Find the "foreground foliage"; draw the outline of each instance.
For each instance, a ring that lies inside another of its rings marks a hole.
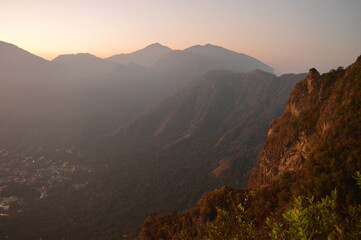
[[[284,240],[288,239],[297,240],[320,239],[361,239],[361,205],[354,205],[348,206],[341,212],[337,212],[337,192],[335,189],[331,195],[321,199],[321,200],[315,203],[313,198],[309,199],[300,196],[295,198],[292,205],[283,215],[284,219],[284,223],[276,222],[269,218],[267,220],[267,225],[270,227],[271,231],[269,235],[272,240]]]
[[[295,196],[293,202],[284,210],[269,216],[266,220],[259,222],[254,222],[250,200],[254,198],[254,192],[242,192],[229,188],[222,188],[215,194],[219,196],[206,196],[206,198],[217,199],[217,204],[213,204],[204,198],[196,208],[181,214],[173,213],[169,215],[158,216],[154,214],[150,216],[143,226],[143,231],[140,239],[173,239],[175,240],[186,239],[219,240],[250,239],[257,240],[265,239],[276,240],[306,240],[321,239],[334,240],[332,239],[356,240],[361,238],[361,204],[344,205],[339,202],[339,195],[336,189],[329,194],[317,201],[313,197],[309,198],[302,196]],[[202,217],[201,211],[208,208],[208,213],[215,211],[214,215],[210,214],[206,219]],[[357,172],[355,176],[361,192],[361,173]]]

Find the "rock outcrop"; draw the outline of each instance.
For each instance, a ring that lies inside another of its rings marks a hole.
[[[312,156],[312,162],[316,161],[315,157],[329,141],[337,138],[340,131],[348,121],[345,115],[340,115],[340,112],[345,111],[352,114],[349,110],[356,101],[355,91],[359,83],[360,69],[361,61],[357,61],[345,70],[341,66],[336,70],[332,70],[328,73],[321,75],[316,69],[312,68],[304,81],[298,83],[292,92],[285,111],[283,115],[271,124],[265,144],[264,149],[261,153],[256,167],[250,175],[249,184],[250,187],[257,187],[268,184],[276,178],[286,172],[294,172],[303,168],[308,159]]]

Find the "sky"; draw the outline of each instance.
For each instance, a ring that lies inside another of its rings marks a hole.
[[[211,0],[42,0],[0,0],[0,40],[11,43],[34,54],[50,60],[61,54],[87,52],[102,58],[121,53],[128,53],[157,42],[174,49],[183,49],[193,45],[201,45],[209,43],[252,56],[275,68],[277,73],[297,72],[307,72],[309,68],[316,67],[321,73],[340,66],[346,66],[353,62],[361,53],[361,0]]]

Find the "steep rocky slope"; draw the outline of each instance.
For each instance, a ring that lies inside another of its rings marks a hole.
[[[307,162],[316,160],[326,146],[333,145],[337,146],[339,152],[345,152],[352,151],[359,148],[360,133],[357,118],[361,116],[359,111],[360,77],[360,59],[345,70],[341,68],[329,72],[321,76],[316,69],[310,69],[306,79],[297,84],[291,95],[285,113],[278,119],[271,124],[268,134],[264,149],[262,152],[257,165],[250,178],[250,186],[255,187],[270,183],[276,177],[281,175],[286,172],[299,170],[305,166]],[[332,154],[328,152],[329,158],[335,158]]]

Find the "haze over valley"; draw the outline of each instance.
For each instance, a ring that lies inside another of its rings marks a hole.
[[[171,2],[162,0],[140,1],[29,1],[0,2],[0,239],[23,240],[84,240],[120,239],[149,240],[226,240],[243,239],[262,240],[299,239],[360,239],[361,213],[361,62],[360,52],[361,32],[361,4],[357,1],[297,1],[275,0],[262,2],[229,0],[223,1],[208,0]]]
[[[89,54],[60,55],[52,61],[47,61],[9,43],[1,42],[0,49],[3,53],[1,61],[2,74],[1,103],[1,130],[2,160],[4,175],[2,182],[4,198],[13,197],[12,207],[8,217],[3,231],[15,237],[34,236],[43,232],[44,236],[52,237],[51,232],[55,231],[61,237],[62,230],[55,224],[48,227],[46,231],[36,227],[44,217],[50,221],[61,221],[61,217],[75,215],[70,222],[64,222],[68,231],[77,236],[73,223],[79,228],[91,228],[100,235],[104,227],[94,219],[96,215],[112,216],[119,224],[113,234],[133,230],[133,234],[150,211],[182,210],[193,205],[203,193],[226,184],[239,187],[245,186],[247,173],[254,164],[270,121],[281,114],[290,91],[296,82],[303,78],[305,74],[276,76],[272,74],[272,68],[252,57],[209,44],[202,46],[194,46],[181,51],[175,51],[159,44],[153,44],[134,53],[118,55],[108,59],[102,59]],[[102,206],[95,213],[91,206],[67,207],[75,203],[102,202]],[[27,222],[22,231],[11,232],[8,227],[21,219]],[[48,215],[48,211],[56,211],[59,205],[64,206],[63,213]],[[38,209],[49,203],[49,209],[45,211]],[[164,185],[164,180],[169,178],[169,184]],[[189,184],[193,184],[195,188],[189,189]],[[103,225],[112,224],[103,220]],[[86,231],[79,231],[80,237]],[[184,179],[179,182],[171,179]],[[115,203],[117,210],[112,210]]]

